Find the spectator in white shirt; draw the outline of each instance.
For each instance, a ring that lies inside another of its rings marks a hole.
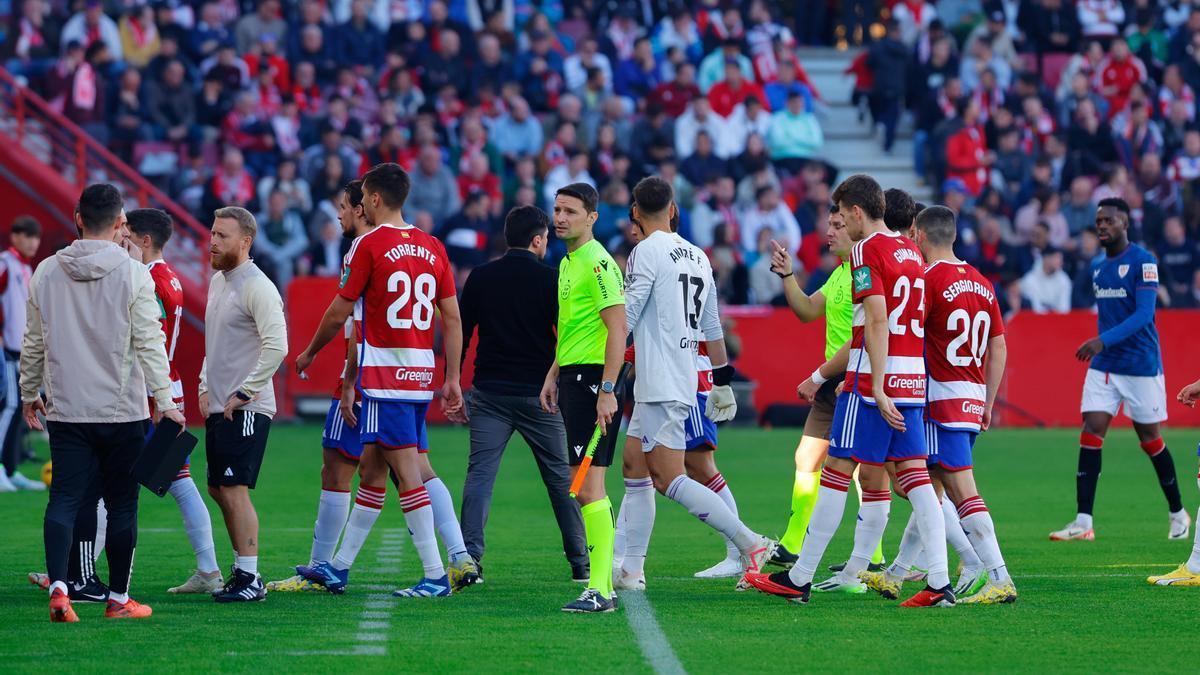
[[[741,244],[744,252],[757,251],[760,231],[765,228],[770,228],[774,233],[774,238],[790,252],[798,250],[801,238],[801,232],[796,218],[780,197],[779,193],[773,186],[758,188],[756,195],[756,204],[744,212],[740,218],[741,230]]]
[[[589,157],[584,151],[574,151],[567,164],[560,164],[549,171],[545,178],[543,189],[543,197],[547,210],[551,210],[557,191],[564,186],[574,183],[582,182],[596,187],[596,182],[588,171]]]
[[[1057,249],[1047,248],[1042,253],[1040,261],[1020,280],[1020,291],[1022,297],[1035,313],[1064,313],[1070,310],[1071,302],[1072,280],[1063,270],[1063,253]]]
[[[613,71],[608,57],[598,51],[598,43],[593,37],[584,37],[579,44],[577,52],[566,59],[563,66],[566,85],[568,90],[576,91],[582,88],[588,80],[588,68],[599,68],[604,74],[603,80],[606,84],[606,91],[611,91],[613,79]]]
[[[707,98],[702,96],[693,99],[686,112],[675,121],[675,141],[676,157],[681,158],[690,157],[695,151],[695,142],[697,134],[703,129],[713,141],[713,152],[718,158],[727,159],[733,156],[730,124],[728,120],[713,112]]]

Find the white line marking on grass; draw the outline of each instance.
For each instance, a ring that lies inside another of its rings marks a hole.
[[[365,584],[360,587],[370,591],[364,598],[362,618],[358,625],[355,639],[357,643],[352,654],[366,656],[387,656],[387,646],[373,643],[387,643],[395,600],[387,591],[389,587],[381,584]],[[398,573],[399,569],[394,563],[398,562],[402,555],[405,530],[390,529],[383,532],[383,544],[377,552],[375,564],[370,573],[378,575]]]
[[[620,596],[620,600],[624,605],[627,620],[636,637],[643,655],[654,671],[660,675],[669,674],[685,674],[686,672],[658,623],[651,605],[643,592],[637,591],[625,591]]]

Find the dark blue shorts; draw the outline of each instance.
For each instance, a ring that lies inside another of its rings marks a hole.
[[[863,464],[873,465],[910,460],[925,460],[927,455],[923,407],[898,407],[899,412],[903,415],[906,427],[905,432],[898,432],[888,425],[876,406],[868,403],[858,394],[848,392],[840,395],[837,400],[830,435],[829,455]]]
[[[328,449],[335,450],[347,459],[357,461],[361,458],[362,446],[358,426],[348,426],[340,411],[340,399],[332,399],[327,415],[323,432],[322,447]],[[356,403],[354,407],[355,414],[361,426],[362,406]]]
[[[956,429],[947,429],[931,421],[926,421],[925,428],[929,452],[928,457],[928,464],[940,466],[943,470],[952,472],[972,469],[972,449],[978,435],[975,431]]]
[[[691,413],[685,423],[685,439],[686,445],[685,450],[717,450],[717,425],[705,415],[705,411],[708,398],[707,393],[697,392],[697,405],[691,409]]]
[[[429,403],[368,399],[364,399],[360,420],[360,438],[363,445],[376,444],[388,449],[398,449],[415,448],[420,452],[428,452],[426,417]]]

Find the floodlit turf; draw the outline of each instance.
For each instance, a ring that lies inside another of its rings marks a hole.
[[[977,445],[978,482],[997,523],[1000,541],[1021,595],[1016,606],[905,610],[874,596],[817,596],[804,608],[753,592],[734,593],[732,580],[700,581],[690,576],[724,556],[720,539],[676,505],[658,498],[658,519],[647,566],[649,601],[670,647],[688,672],[733,672],[878,668],[906,671],[1194,671],[1200,652],[1193,633],[1200,589],[1148,587],[1144,576],[1167,571],[1187,558],[1192,541],[1167,541],[1166,508],[1151,467],[1129,432],[1112,432],[1107,441],[1096,516],[1097,542],[1050,543],[1046,535],[1073,517],[1076,431],[991,431]],[[45,595],[26,583],[25,573],[43,568],[41,524],[45,493],[0,494],[3,562],[0,574],[0,669],[6,672],[127,670],[300,672],[369,671],[633,672],[650,670],[623,610],[608,616],[564,616],[558,607],[576,594],[537,472],[524,443],[514,440],[499,477],[488,532],[486,583],[447,600],[385,600],[378,595],[415,580],[421,571],[392,494],[343,596],[273,593],[261,604],[220,607],[204,596],[169,597],[165,589],[186,579],[195,564],[173,501],[143,491],[133,596],[155,608],[150,621],[105,622],[99,605],[76,605],[81,624],[50,625]],[[259,488],[254,494],[262,524],[259,568],[267,579],[283,578],[308,557],[319,484],[319,428],[279,425],[274,429]],[[722,433],[719,463],[751,528],[781,535],[787,518],[796,430],[730,430]],[[468,452],[465,430],[433,430],[434,463],[458,500]],[[1196,430],[1169,432],[1189,512],[1195,513]],[[837,562],[849,554],[853,507],[825,562]],[[909,508],[897,499],[884,548],[893,553]],[[221,565],[232,561],[218,511],[209,500]],[[377,572],[396,563],[387,548],[402,541],[398,575]],[[621,494],[619,470],[608,481],[615,503]],[[192,470],[203,477],[202,456]]]

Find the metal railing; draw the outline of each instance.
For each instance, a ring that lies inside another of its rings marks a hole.
[[[162,209],[171,215],[176,225],[174,234],[164,254],[183,282],[190,311],[202,316],[210,270],[208,256],[209,232],[186,210],[62,114],[43,98],[18,82],[6,69],[0,67],[0,132],[8,136],[39,161],[48,166],[69,185],[80,191],[88,184],[103,182],[116,186],[126,198],[126,209],[153,207]],[[73,205],[63,205],[66,213],[72,213]]]

